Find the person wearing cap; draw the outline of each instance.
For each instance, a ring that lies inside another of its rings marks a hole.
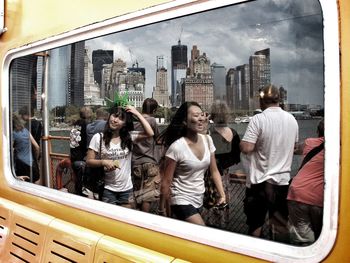
[[[246,182],[246,196],[244,202],[244,211],[247,217],[248,230],[250,235],[260,237],[267,213],[272,221],[281,223],[278,225],[285,225],[287,221],[288,211],[286,201],[292,161],[295,146],[298,141],[298,124],[294,117],[289,113],[279,107],[280,97],[278,88],[272,85],[269,85],[260,90],[259,97],[262,113],[254,115],[249,123],[246,131],[240,145],[241,151],[246,164],[246,169],[248,172]]]

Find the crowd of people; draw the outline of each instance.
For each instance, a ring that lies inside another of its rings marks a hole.
[[[288,228],[291,243],[299,245],[310,245],[320,236],[322,224],[324,177],[324,125],[323,120],[318,124],[318,138],[309,138],[300,144],[298,124],[294,117],[280,107],[279,90],[271,84],[262,89],[259,95],[260,105],[262,112],[253,116],[242,139],[235,130],[228,126],[229,110],[224,102],[215,102],[207,114],[197,102],[185,102],[177,110],[166,129],[160,132],[154,115],[158,107],[157,101],[148,97],[143,104],[141,113],[133,106],[115,104],[107,110],[100,108],[95,111],[96,120],[92,121],[93,112],[90,107],[81,107],[80,116],[70,133],[70,159],[75,178],[75,194],[88,196],[87,191],[91,192],[84,183],[89,168],[104,167],[104,187],[98,198],[104,202],[149,212],[152,204],[157,203],[156,213],[200,225],[209,225],[202,216],[204,195],[206,195],[204,177],[209,173],[217,192],[215,208],[224,208],[230,205],[228,186],[229,168],[239,163],[243,166],[246,177],[246,192],[244,202],[244,212],[247,218],[248,234],[262,238],[262,228],[268,218],[271,226]],[[25,108],[13,116],[14,159],[16,175],[21,179],[36,182],[40,177],[38,163],[41,132],[42,127],[33,118],[29,125],[30,114]],[[303,154],[304,160],[297,174],[292,181],[291,170],[293,154]]]

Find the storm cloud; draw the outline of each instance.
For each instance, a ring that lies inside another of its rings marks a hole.
[[[155,84],[156,68],[156,57],[163,55],[167,62],[169,85],[170,79],[171,46],[176,45],[180,37],[182,44],[188,46],[188,59],[193,45],[197,45],[201,53],[205,52],[212,63],[223,64],[227,70],[249,62],[249,57],[259,50],[270,48],[271,60],[271,82],[278,86],[283,86],[288,92],[288,103],[323,105],[324,94],[323,93],[324,80],[323,63],[323,35],[322,10],[317,0],[259,0],[247,2],[162,22],[133,29],[86,41],[86,45],[92,50],[101,49],[114,49],[114,59],[120,58],[126,61],[129,68],[136,60],[140,67],[146,67],[146,96],[150,97]]]

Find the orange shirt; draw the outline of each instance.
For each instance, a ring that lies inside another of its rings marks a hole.
[[[316,154],[312,159],[307,162],[293,179],[291,185],[290,185],[287,199],[296,201],[315,206],[323,207],[324,185],[324,149]],[[324,141],[324,137],[317,138],[309,138],[305,140],[304,145],[303,154],[304,158],[309,151],[318,146]]]

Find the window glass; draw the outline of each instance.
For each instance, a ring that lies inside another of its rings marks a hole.
[[[236,233],[251,234],[261,225],[259,235],[264,238],[297,245],[312,244],[318,235],[320,228],[303,240],[291,240],[286,225],[288,219],[286,195],[288,189],[275,191],[273,186],[289,184],[287,179],[295,177],[306,153],[323,141],[320,126],[324,110],[324,72],[322,11],[318,1],[287,0],[281,1],[260,0],[246,2],[156,23],[78,42],[14,59],[10,68],[10,82],[12,129],[11,138],[14,175],[19,179],[91,198],[99,198],[85,187],[88,183],[84,171],[103,164],[106,172],[103,200],[134,208],[132,200],[139,202],[137,209],[155,213],[171,212],[184,219],[194,216],[194,222]],[[301,144],[298,155],[293,155],[288,148],[272,148],[279,144],[271,138],[270,151],[279,154],[277,165],[264,170],[265,174],[282,174],[280,178],[266,177],[267,184],[259,184],[262,189],[253,191],[258,193],[282,195],[284,202],[276,204],[287,214],[270,212],[271,216],[263,217],[263,224],[254,221],[265,211],[258,212],[259,203],[254,203],[256,212],[252,215],[247,204],[254,196],[246,196],[246,184],[262,183],[252,169],[266,164],[252,153],[240,154],[239,140],[256,144],[256,151],[262,140],[263,118],[253,117],[265,109],[261,104],[261,90],[272,83],[280,95],[276,105],[296,118],[298,136],[288,128],[285,134],[277,133],[275,137],[283,139],[291,134]],[[203,176],[208,166],[203,151],[203,144],[207,144],[211,150],[216,149],[217,165],[226,198],[227,207],[202,208]],[[164,133],[184,101],[194,101],[198,103],[187,112],[186,127],[192,131],[207,130],[213,140],[202,140],[202,148],[187,139],[188,148],[169,147],[166,134],[177,134],[177,126],[169,126],[175,130]],[[139,132],[119,139],[113,135],[118,122],[129,123],[124,104],[134,105],[134,129],[141,130],[143,123],[135,111],[144,112],[153,129],[156,140],[142,138],[147,127]],[[162,183],[157,171],[164,177],[164,155],[168,149],[167,155],[176,171],[171,185],[172,198],[159,205],[159,190]],[[301,210],[304,217],[308,208],[299,207],[294,201],[305,202],[306,206],[323,206],[323,191],[317,192],[310,204],[308,197],[300,197],[296,185],[294,196],[290,196],[293,213]],[[323,149],[318,149],[320,168],[316,173],[318,185],[323,183]],[[159,104],[154,109],[149,99],[146,107],[141,107],[147,98],[152,98]],[[187,151],[198,164],[189,164]],[[322,220],[322,207],[313,212]],[[103,132],[103,143],[100,149],[100,137],[93,134]],[[92,162],[86,166],[88,158],[105,160]],[[303,191],[312,191],[298,181]],[[124,110],[111,107],[117,102]],[[307,147],[302,144],[308,138],[315,138],[307,142]],[[183,163],[187,168],[182,170],[177,167]],[[190,203],[194,207],[178,207]],[[295,225],[300,218],[293,216]],[[292,229],[292,234],[297,234],[298,229]],[[288,161],[288,156],[292,156],[292,162]],[[186,191],[195,194],[187,196]],[[322,227],[322,221],[315,224]],[[170,208],[171,203],[178,205]]]

